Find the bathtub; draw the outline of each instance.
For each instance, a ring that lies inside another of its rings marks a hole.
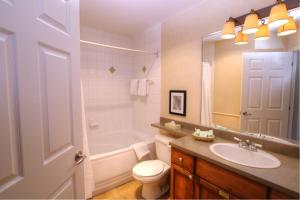
[[[151,159],[155,159],[155,147],[153,139],[148,138],[142,133],[137,131],[131,130],[102,134],[92,134],[88,135],[89,147],[91,156],[90,157],[92,165],[95,185],[94,195],[104,192],[129,181],[133,180],[131,169],[138,163],[135,153],[131,147],[131,145],[140,142],[145,141],[147,144],[151,152]]]

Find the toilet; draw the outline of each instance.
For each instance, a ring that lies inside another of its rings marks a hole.
[[[169,180],[170,162],[170,158],[171,154],[170,152],[171,148],[169,144],[174,138],[159,134],[155,136],[156,153],[158,160],[151,160],[142,162],[134,166],[132,170],[133,176],[134,178],[142,183],[142,197],[146,199],[156,199],[160,197],[166,193],[169,189]]]

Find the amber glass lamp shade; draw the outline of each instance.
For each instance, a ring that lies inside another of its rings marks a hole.
[[[235,39],[235,44],[238,45],[247,44],[248,42],[248,35],[242,33],[242,31],[239,31]]]
[[[270,38],[270,31],[268,25],[264,24],[263,24],[259,26],[259,30],[256,32],[255,36],[255,40],[266,40]]]
[[[220,36],[224,39],[231,39],[235,38],[235,22],[233,18],[230,18],[224,25],[222,33],[222,36]]]
[[[259,18],[257,14],[254,10],[251,10],[251,13],[246,17],[245,22],[243,28],[243,34],[252,34],[257,32],[258,30],[259,25],[258,21],[259,23]]]
[[[289,18],[286,4],[281,1],[282,0],[277,0],[277,4],[272,7],[268,23],[270,27],[278,27],[288,23],[289,20],[287,19]]]
[[[278,28],[278,36],[285,36],[290,35],[297,32],[297,27],[294,19],[291,15],[289,18],[289,22],[286,24]]]

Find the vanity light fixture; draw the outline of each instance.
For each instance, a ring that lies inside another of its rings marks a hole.
[[[236,45],[241,45],[249,43],[248,42],[248,35],[242,33],[244,32],[240,31],[239,31],[236,37],[235,42]]]
[[[270,38],[270,32],[269,28],[267,24],[265,24],[265,20],[262,20],[262,24],[259,26],[259,30],[256,32],[255,36],[255,40],[266,40]]]
[[[230,16],[229,21],[228,19],[224,25],[222,33],[222,36],[220,36],[224,39],[231,39],[235,38],[235,19],[231,17]]]
[[[278,36],[285,36],[290,35],[297,32],[297,27],[293,16],[289,16],[289,21],[288,23],[284,25],[279,27],[278,30]]]
[[[277,0],[277,4],[272,7],[269,19],[269,26],[272,27],[278,27],[288,23],[289,22],[288,18],[289,18],[286,4],[282,1],[284,0]]]
[[[257,13],[252,9],[249,15],[248,14],[245,20],[244,27],[242,32],[244,33],[242,34],[252,34],[257,32],[258,31],[258,27],[259,17]]]

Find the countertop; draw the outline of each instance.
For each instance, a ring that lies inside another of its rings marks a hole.
[[[270,187],[281,192],[295,196],[299,196],[299,159],[294,158],[271,152],[267,152],[273,155],[281,161],[281,166],[277,168],[273,169],[261,169],[244,166],[237,164],[231,162],[223,159],[214,154],[209,150],[209,146],[214,143],[234,143],[231,141],[217,136],[213,143],[209,143],[200,141],[197,141],[190,135],[177,139],[173,140],[170,144],[171,146],[176,148],[196,157],[207,161],[233,172],[253,180]],[[178,135],[182,133],[182,131],[178,131]]]

